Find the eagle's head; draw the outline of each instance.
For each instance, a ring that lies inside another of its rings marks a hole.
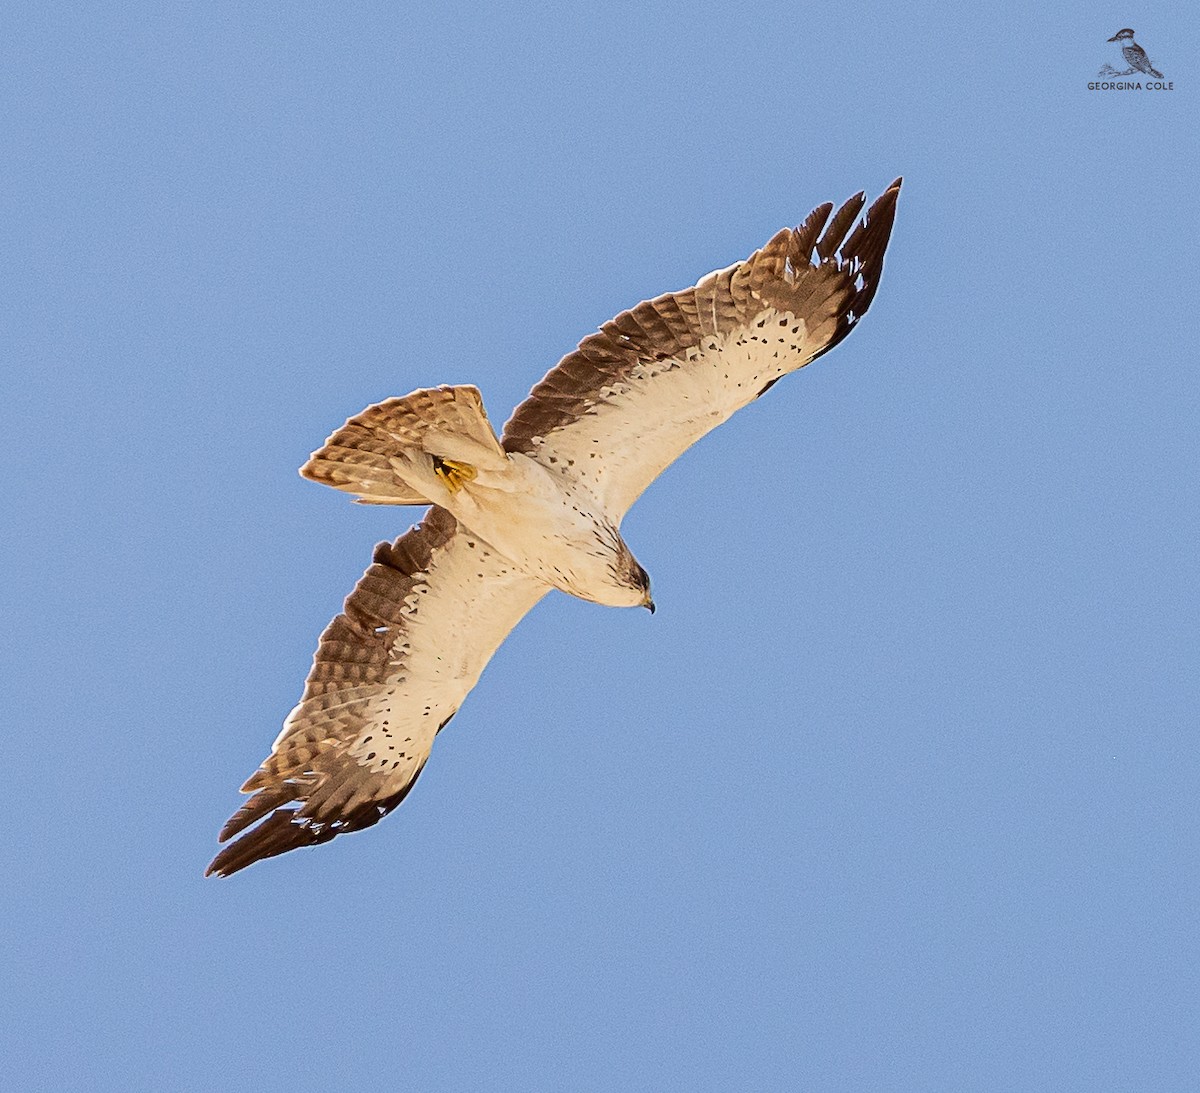
[[[656,609],[651,595],[649,574],[637,561],[625,542],[618,536],[616,553],[610,568],[617,586],[617,595],[611,606],[645,606],[652,614]]]

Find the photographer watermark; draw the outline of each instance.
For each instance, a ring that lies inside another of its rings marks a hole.
[[[1097,80],[1088,83],[1088,90],[1147,91],[1174,91],[1174,82],[1165,80],[1163,74],[1154,67],[1145,51],[1135,40],[1135,30],[1125,27],[1107,41],[1115,44],[1118,54],[1112,59],[1118,63],[1106,62],[1099,71]]]

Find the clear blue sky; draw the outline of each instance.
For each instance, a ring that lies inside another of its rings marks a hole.
[[[1200,41],[1192,5],[1025,4],[979,13],[952,4],[618,4],[581,5],[27,3],[9,13],[0,47],[0,343],[5,451],[2,665],[6,836],[0,849],[0,1087],[9,1090],[1184,1090],[1200,1085],[1198,645],[1197,137]],[[299,693],[318,636],[382,540],[405,530],[413,511],[364,508],[295,474],[332,428],[371,401],[440,382],[477,382],[497,423],[579,338],[622,309],[742,257],[819,202],[879,191],[898,173],[907,178],[882,286],[869,317],[844,344],[698,445],[648,492],[625,523],[626,537],[654,579],[657,616],[548,597],[511,636],[436,749],[416,793],[378,828],[217,881],[202,879],[217,832]],[[1086,91],[1127,24],[1176,90],[1127,94]]]

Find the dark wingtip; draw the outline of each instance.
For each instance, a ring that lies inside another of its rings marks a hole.
[[[229,876],[260,860],[282,854],[294,849],[320,844],[333,838],[339,832],[331,825],[318,825],[297,817],[295,809],[282,808],[275,811],[250,832],[223,848],[206,869],[205,876]]]
[[[229,876],[260,860],[280,855],[293,850],[325,843],[339,835],[370,828],[398,806],[411,791],[424,768],[423,762],[403,787],[390,796],[365,802],[358,807],[329,819],[315,819],[305,814],[303,808],[277,807],[259,823],[220,851],[206,869],[205,876]],[[227,823],[221,834],[222,841],[241,831],[258,817],[242,822],[247,807],[253,805],[254,798]]]
[[[894,221],[897,202],[903,179],[899,176],[870,206],[863,217],[857,220],[838,250],[837,257],[840,267],[854,278],[854,290],[848,298],[839,318],[837,332],[821,352],[827,352],[843,340],[867,311],[878,288],[882,272],[884,255],[889,243]]]

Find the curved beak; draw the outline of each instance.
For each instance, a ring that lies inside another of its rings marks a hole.
[[[652,600],[647,593],[647,597],[643,605],[647,608],[652,615],[655,613],[656,608],[653,600]]]

